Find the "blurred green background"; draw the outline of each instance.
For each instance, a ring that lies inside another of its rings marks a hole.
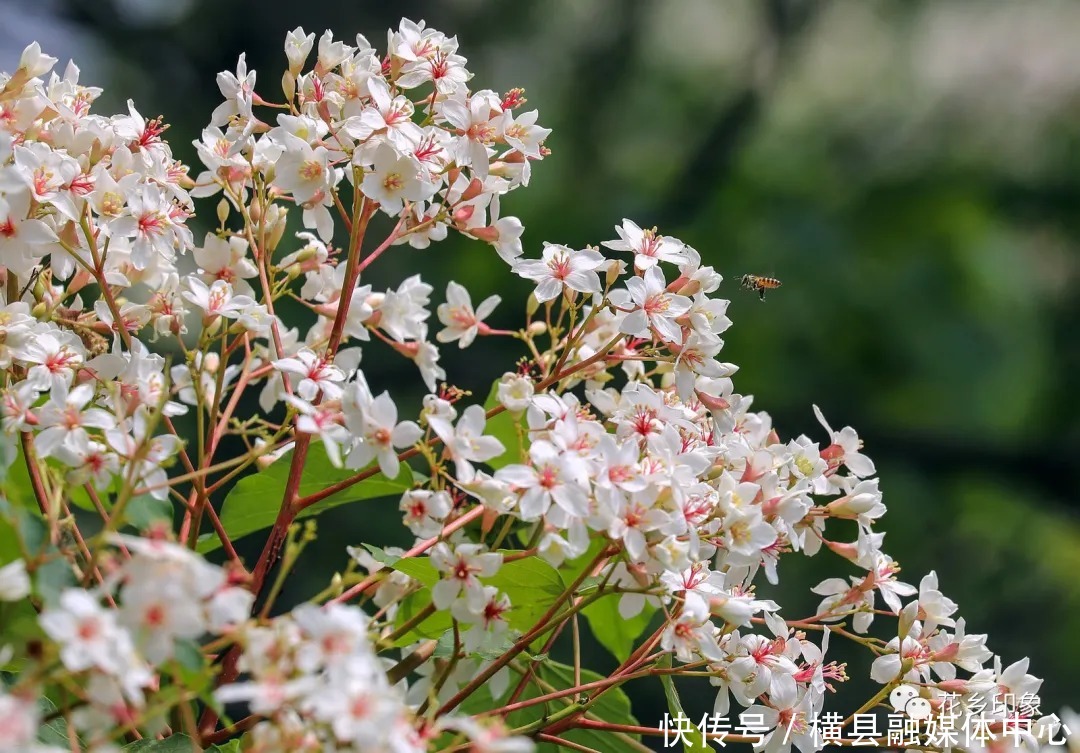
[[[107,87],[96,112],[120,111],[130,95],[145,116],[164,115],[177,156],[195,162],[191,146],[220,97],[213,79],[244,50],[266,97],[278,96],[284,32],[298,25],[348,41],[361,31],[381,50],[386,32],[403,14],[459,37],[477,88],[525,87],[530,109],[538,106],[554,155],[535,168],[532,185],[504,199],[503,213],[521,216],[530,255],[546,240],[579,246],[614,238],[613,226],[624,216],[682,239],[725,275],[733,325],[722,357],[740,365],[735,387],[772,415],[782,435],[823,437],[810,408],[818,403],[834,426],[855,425],[878,466],[887,505],[885,549],[905,566],[902,578],[916,585],[926,571],[937,570],[942,591],[959,602],[970,632],[985,633],[1007,663],[1030,654],[1047,712],[1079,700],[1074,679],[1080,665],[1080,526],[1074,489],[1080,434],[1076,371],[1080,364],[1077,282],[1080,235],[1080,6],[1074,2],[709,0],[485,2],[479,0],[379,3],[213,2],[209,0],[2,1],[2,68],[12,70],[21,47],[35,37],[51,55],[80,62],[84,82]],[[367,279],[378,287],[420,270],[441,301],[444,281],[455,278],[480,297],[499,291],[505,300],[490,323],[518,326],[525,287],[484,246],[453,238],[423,253],[404,249],[381,260]],[[396,511],[364,507],[322,518],[320,547],[306,558],[293,596],[314,593],[344,561],[343,546],[402,535]],[[818,600],[807,589],[827,574],[855,572],[826,553],[814,561],[785,561],[778,598],[791,618],[812,614]],[[443,350],[451,382],[480,392],[519,355],[507,346],[482,340],[465,354]],[[370,379],[409,403],[422,389],[411,365],[380,358],[373,345],[366,358]],[[869,691],[866,657],[853,653],[852,682],[837,703],[851,711]],[[764,305],[736,285],[746,272],[776,276],[785,283]],[[639,720],[654,725],[665,711],[658,686],[631,690]],[[687,706],[707,708],[712,696],[703,687]],[[610,660],[594,646],[598,669]]]

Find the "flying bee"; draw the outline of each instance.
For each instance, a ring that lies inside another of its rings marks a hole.
[[[741,281],[742,288],[758,292],[760,299],[764,302],[766,290],[777,289],[782,286],[782,282],[776,278],[747,274],[742,276]]]

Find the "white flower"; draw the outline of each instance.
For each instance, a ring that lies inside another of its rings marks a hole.
[[[682,264],[688,261],[686,247],[680,241],[657,234],[656,230],[643,230],[635,223],[628,219],[624,219],[622,225],[615,228],[621,239],[602,242],[602,245],[613,250],[629,251],[635,254],[635,269],[646,270],[656,266],[660,260],[676,264]]]
[[[39,43],[35,41],[28,45],[21,53],[18,70],[23,71],[27,77],[32,78],[41,76],[50,71],[57,62],[57,59],[42,53]]]
[[[39,622],[49,637],[61,645],[60,657],[66,668],[74,672],[85,670],[94,667],[114,676],[128,669],[126,658],[133,651],[130,635],[118,625],[115,612],[103,608],[96,597],[81,589],[69,588],[61,593],[57,606],[43,611],[39,617]]]
[[[341,456],[340,445],[348,443],[352,436],[343,424],[341,411],[321,406],[316,406],[295,396],[286,396],[286,401],[299,412],[296,418],[296,430],[302,433],[316,435],[322,440],[331,464],[339,468],[343,465]]]
[[[588,513],[588,469],[583,459],[574,453],[562,453],[551,442],[539,440],[532,443],[529,452],[532,465],[511,464],[497,470],[495,478],[510,485],[521,495],[520,510],[523,520],[535,520],[545,514],[554,502],[568,514],[575,517],[582,517]]]
[[[546,243],[541,260],[524,260],[516,262],[512,270],[520,276],[538,283],[535,295],[538,301],[542,303],[554,299],[566,289],[584,293],[601,293],[600,280],[596,270],[606,262],[599,253],[590,249],[575,251],[565,246]]]
[[[875,466],[872,460],[859,452],[862,447],[862,442],[854,429],[850,427],[846,427],[838,432],[832,430],[819,408],[815,405],[813,409],[816,417],[829,434],[831,438],[832,445],[821,452],[833,466],[843,463],[852,473],[861,478],[872,476],[875,472]]]
[[[943,595],[938,589],[938,579],[935,571],[931,571],[920,581],[918,603],[920,617],[924,623],[923,629],[927,635],[940,625],[952,627],[956,625],[956,621],[950,616],[958,609],[957,604]]]
[[[494,552],[486,552],[481,544],[460,544],[453,548],[441,542],[431,549],[430,561],[444,577],[432,588],[432,600],[437,609],[447,609],[460,598],[464,600],[469,612],[479,614],[486,601],[483,585],[478,577],[491,577],[497,573],[502,563],[502,554]]]
[[[341,397],[342,389],[339,383],[345,380],[345,374],[332,363],[328,362],[309,348],[301,348],[294,356],[273,361],[273,367],[280,371],[302,377],[295,387],[297,393],[303,400],[312,401],[321,393],[324,400],[333,400]]]
[[[203,246],[193,249],[194,257],[200,268],[201,279],[209,284],[218,279],[230,282],[237,293],[252,296],[254,292],[250,285],[244,280],[258,276],[258,269],[248,257],[248,240],[237,236],[232,236],[227,239],[220,238],[215,233],[207,233]]]
[[[127,585],[123,590],[123,603],[119,616],[121,622],[130,632],[144,657],[153,664],[159,664],[174,654],[174,642],[177,638],[194,639],[206,632],[206,624],[200,601],[195,593],[182,587],[178,582],[160,578],[143,578]]]
[[[495,437],[483,435],[486,419],[484,408],[479,405],[471,405],[465,410],[455,426],[451,426],[450,421],[429,415],[428,423],[444,443],[446,455],[455,462],[455,474],[458,479],[464,481],[470,480],[475,472],[471,462],[483,462],[502,455],[505,451],[504,445]]]
[[[448,493],[444,491],[435,491],[424,489],[415,489],[405,492],[402,496],[398,507],[404,514],[403,522],[417,537],[430,537],[438,535],[442,529],[444,520],[452,508],[452,501]]]
[[[117,421],[112,414],[99,408],[87,407],[94,398],[94,385],[90,383],[80,384],[69,391],[67,385],[61,383],[51,391],[50,400],[40,408],[39,419],[42,430],[36,440],[37,449],[44,456],[51,456],[62,443],[73,449],[88,440],[87,428],[106,430],[114,428]]]
[[[465,101],[459,98],[448,98],[441,103],[441,115],[462,134],[457,140],[456,151],[458,164],[463,167],[470,166],[476,175],[482,179],[487,177],[489,166],[489,148],[502,134],[503,124],[500,97],[490,90],[482,90],[474,93]]]
[[[238,318],[245,310],[256,304],[250,296],[234,294],[233,287],[228,281],[221,279],[214,280],[209,286],[202,280],[197,277],[190,276],[184,279],[188,289],[183,292],[183,297],[201,309],[207,318],[221,316],[232,319]]]
[[[691,300],[684,296],[667,292],[664,276],[659,267],[653,266],[647,269],[642,277],[632,277],[625,282],[630,301],[636,308],[622,320],[620,331],[633,336],[651,338],[650,327],[664,340],[678,344],[683,343],[684,339],[682,328],[676,320],[690,309]],[[625,296],[613,296],[613,301],[619,306],[626,306]]]
[[[534,386],[532,380],[525,376],[509,372],[500,377],[497,389],[497,398],[500,404],[513,414],[520,414],[530,405],[534,392]]]
[[[305,34],[303,27],[299,27],[287,33],[284,48],[289,64],[289,69],[294,75],[300,72],[312,48],[315,34]]]
[[[365,196],[379,203],[381,209],[392,216],[401,212],[406,201],[414,203],[427,200],[438,190],[439,184],[422,179],[421,167],[412,157],[400,155],[391,145],[383,144],[376,150],[371,172],[366,174],[360,187]]]
[[[21,600],[30,594],[31,583],[26,570],[25,561],[20,558],[0,567],[0,601],[12,602]]]
[[[0,751],[7,753],[47,753],[60,750],[55,748],[40,746],[36,743],[41,717],[37,699],[33,697],[20,697],[0,692]]]
[[[423,436],[423,432],[417,424],[411,421],[397,422],[398,412],[396,405],[387,391],[375,398],[371,397],[361,375],[358,380],[349,386],[343,405],[346,429],[360,440],[346,460],[346,465],[351,468],[363,468],[373,459],[377,459],[381,470],[387,478],[396,478],[400,470],[400,462],[397,456],[397,450],[411,446]]]
[[[817,712],[813,694],[808,690],[800,691],[794,679],[789,675],[780,675],[773,684],[769,696],[769,706],[758,704],[753,705],[740,715],[740,722],[745,725],[760,720],[764,727],[771,730],[753,749],[773,753],[787,753],[793,744],[803,753],[813,753],[823,747],[816,722]]]
[[[340,179],[342,174],[340,170],[330,167],[328,150],[323,146],[313,147],[301,138],[284,131],[281,135],[281,141],[284,151],[276,162],[273,183],[284,191],[292,194],[298,204],[307,205],[321,202]]]
[[[446,328],[436,333],[436,340],[445,343],[457,340],[460,348],[468,347],[482,329],[488,329],[482,322],[491,313],[501,300],[496,294],[487,298],[474,310],[468,290],[458,283],[451,281],[447,287],[447,302],[439,305],[437,309],[437,315]]]

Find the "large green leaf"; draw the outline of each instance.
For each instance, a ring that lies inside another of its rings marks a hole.
[[[242,478],[225,498],[220,515],[222,524],[232,540],[272,526],[277,516],[288,478],[291,462],[291,453],[275,461],[268,469]],[[392,480],[380,473],[334,494],[304,510],[298,517],[302,518],[319,514],[331,508],[357,501],[399,495],[413,486],[413,479],[410,468],[402,463],[398,477]],[[301,498],[319,492],[334,484],[356,475],[358,471],[336,468],[331,464],[321,443],[313,443],[309,449],[298,490]],[[203,553],[215,550],[221,545],[219,538],[213,534],[203,536],[197,550]]]
[[[526,632],[535,626],[538,621],[548,610],[565,589],[558,572],[550,564],[536,556],[532,556],[504,563],[494,577],[483,579],[485,583],[496,587],[510,598],[512,607],[507,614],[507,621],[512,628],[521,632]]]
[[[621,687],[608,688],[604,693],[588,710],[588,715],[597,719],[614,724],[637,726],[638,722],[633,715],[629,698]],[[561,737],[599,751],[611,751],[620,749],[619,741],[612,733],[588,729],[573,729],[561,734]],[[536,669],[541,679],[559,690],[575,687],[573,667],[553,661],[546,661]],[[606,678],[595,672],[582,668],[580,675],[581,684],[596,682]],[[549,753],[557,750],[555,745],[544,744],[537,748],[544,753]],[[589,698],[592,694],[584,694],[583,699]],[[634,734],[633,738],[639,740],[640,736]],[[557,707],[557,701],[551,705]]]
[[[625,618],[618,612],[618,605],[621,598],[621,594],[611,594],[601,597],[582,610],[593,634],[600,643],[606,648],[621,662],[625,661],[632,652],[635,642],[647,628],[655,613],[656,607],[647,603],[635,617]]]
[[[178,733],[161,740],[153,739],[143,739],[126,745],[122,750],[126,753],[200,753],[201,749],[196,742],[186,735]]]
[[[38,730],[38,741],[47,745],[65,748],[71,748],[71,743],[67,724],[61,715],[42,723]],[[57,707],[49,697],[41,696],[37,702],[42,719],[50,717],[57,711]],[[77,741],[82,745],[82,739],[77,736]]]
[[[512,606],[505,616],[512,629],[523,633],[531,629],[564,591],[564,586],[558,572],[546,562],[534,556],[503,563],[496,575],[481,579],[485,584],[494,586],[509,597]],[[431,589],[441,577],[428,556],[398,559],[390,566],[422,584],[423,588],[405,599],[398,611],[396,624],[403,624],[431,603]],[[420,638],[436,638],[442,636],[453,625],[447,612],[436,612],[398,640],[395,645],[406,645]]]
[[[238,753],[240,749],[240,740],[236,739],[217,745],[212,745],[206,748],[200,748],[190,737],[180,732],[162,740],[150,739],[140,740],[129,744],[121,749],[126,753],[200,753]]]

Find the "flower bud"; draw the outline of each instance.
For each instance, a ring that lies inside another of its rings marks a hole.
[[[526,306],[526,315],[531,318],[540,307],[540,303],[536,297],[534,292],[530,293],[528,299]]]
[[[291,101],[295,97],[296,89],[296,77],[291,71],[287,71],[282,75],[281,83],[282,91],[287,101]]]
[[[625,270],[626,265],[622,260],[614,259],[610,259],[607,267],[605,280],[607,288],[613,286]]]
[[[722,397],[708,395],[700,391],[696,391],[696,395],[698,399],[705,407],[711,411],[722,411],[727,410],[731,407],[730,402]]]
[[[230,206],[228,200],[223,197],[218,203],[216,209],[216,215],[220,225],[224,226],[228,218],[230,211]]]
[[[529,324],[527,331],[529,335],[534,337],[542,335],[547,331],[547,326],[545,322],[540,321],[536,321]]]
[[[844,543],[827,540],[824,542],[829,549],[841,556],[853,562],[857,561],[859,557],[858,546],[854,543]]]
[[[469,201],[477,197],[483,192],[483,182],[477,178],[473,178],[469,185],[462,194],[461,201]]]
[[[468,230],[468,234],[475,238],[489,243],[493,243],[499,241],[499,231],[494,225],[478,228],[472,228]]]
[[[905,606],[901,611],[899,615],[898,626],[898,635],[901,640],[908,635],[918,616],[919,606],[917,601],[913,601]]]
[[[691,297],[701,291],[702,286],[700,280],[694,279],[692,278],[688,280],[681,276],[676,282],[682,281],[686,283],[675,289],[676,293],[687,297]]]
[[[275,250],[281,241],[286,230],[287,208],[273,203],[267,210],[265,224],[269,229],[265,252],[271,253]]]
[[[937,683],[937,688],[947,693],[953,693],[959,695],[968,694],[969,683],[966,680],[958,679],[944,681]]]

